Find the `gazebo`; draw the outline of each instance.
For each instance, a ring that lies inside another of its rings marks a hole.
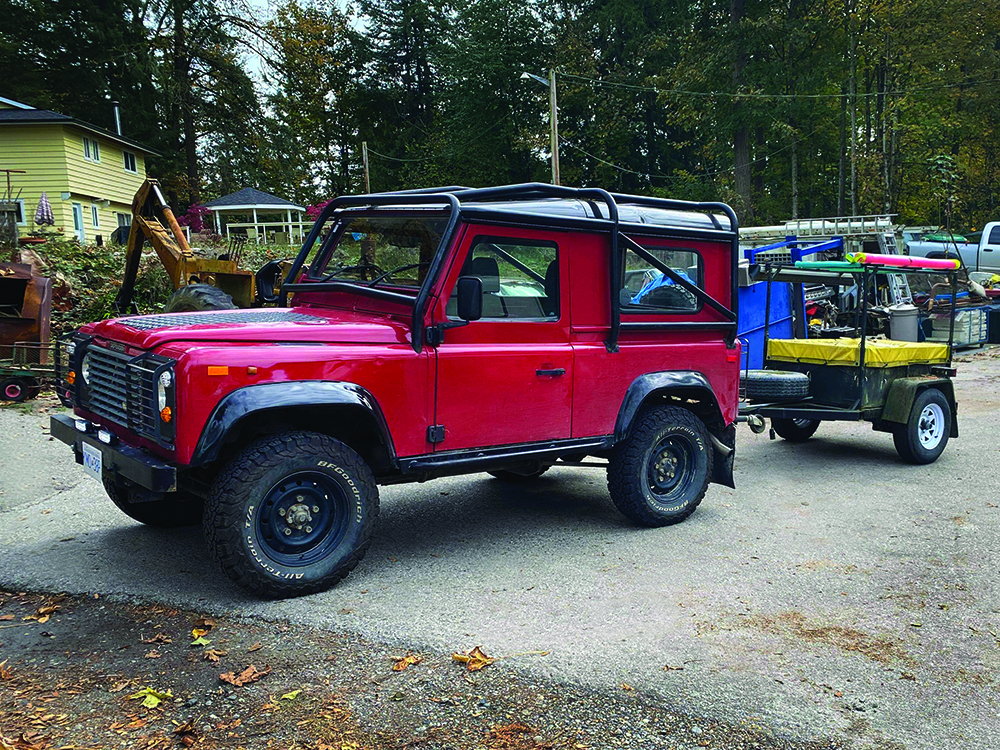
[[[312,223],[302,219],[305,208],[282,198],[254,188],[248,187],[208,202],[203,205],[213,213],[216,231],[221,235],[224,228],[227,238],[233,235],[243,235],[257,243],[270,241],[284,244],[299,242]]]

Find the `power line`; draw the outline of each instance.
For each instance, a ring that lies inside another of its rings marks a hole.
[[[621,172],[632,174],[649,179],[658,179],[672,181],[681,181],[693,178],[701,179],[735,172],[735,166],[730,168],[686,175],[669,175],[645,173],[615,164],[588,152],[566,139],[560,139],[561,145],[566,145],[592,159]],[[766,160],[783,152],[812,136],[817,130],[813,131],[792,141],[784,146],[774,151],[756,158],[753,162]]]
[[[376,151],[368,147],[368,153],[387,160],[404,163],[425,162],[443,158],[451,158],[462,153],[461,149],[445,153],[436,154],[424,157],[412,158],[403,158],[390,156]],[[491,126],[464,142],[467,144],[474,143],[512,116],[512,113],[508,112]]]
[[[738,99],[788,100],[799,99],[839,99],[852,97],[850,93],[830,94],[769,94],[749,92],[698,91],[679,89],[670,89],[596,79],[571,73],[559,72],[561,77],[579,80],[602,86],[670,95],[681,95],[703,97],[724,97]],[[884,96],[897,96],[916,92],[978,86],[991,84],[1000,85],[1000,80],[982,80],[978,81],[917,87],[911,89],[876,92],[857,93],[852,96],[859,98]]]

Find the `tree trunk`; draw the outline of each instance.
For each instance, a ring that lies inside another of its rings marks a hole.
[[[191,57],[188,49],[185,22],[186,5],[175,1],[173,5],[174,49],[174,67],[175,83],[179,88],[180,113],[182,128],[189,204],[198,203],[200,198],[200,184],[198,166],[196,126],[192,91],[191,68]]]
[[[735,188],[741,204],[739,210],[741,223],[749,224],[754,221],[754,215],[751,182],[749,146],[749,127],[742,121],[742,103],[734,99],[733,107]],[[739,27],[744,14],[745,0],[731,0],[730,11],[731,25],[737,49],[733,72],[733,87],[734,93],[738,92],[742,82],[746,59],[742,37]]]
[[[790,122],[791,130],[791,152],[790,156],[791,166],[791,196],[792,200],[791,215],[792,219],[799,219],[798,204],[799,197],[798,192],[798,166],[797,143],[797,134],[793,117]]]
[[[846,165],[847,143],[847,104],[846,87],[842,85],[841,89],[840,146],[840,151],[838,175],[838,187],[837,216],[844,216],[846,213],[846,202],[845,198],[846,188]]]

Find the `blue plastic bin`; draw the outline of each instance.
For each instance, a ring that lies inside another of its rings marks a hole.
[[[747,287],[740,287],[738,291],[739,311],[738,336],[749,344],[749,366],[746,351],[741,366],[760,370],[763,366],[763,354],[767,285],[762,280]],[[792,285],[785,283],[772,283],[771,297],[770,338],[793,338]]]

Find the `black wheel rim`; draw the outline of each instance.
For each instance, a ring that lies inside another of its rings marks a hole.
[[[694,474],[694,447],[686,436],[674,434],[662,438],[654,447],[649,456],[646,473],[648,488],[654,500],[664,503],[674,501],[682,495],[691,482]]]
[[[265,495],[257,515],[256,528],[258,539],[266,555],[275,562],[290,567],[302,567],[310,565],[324,558],[341,543],[349,527],[350,507],[346,493],[335,480],[320,472],[305,471],[289,475],[273,486]]]

